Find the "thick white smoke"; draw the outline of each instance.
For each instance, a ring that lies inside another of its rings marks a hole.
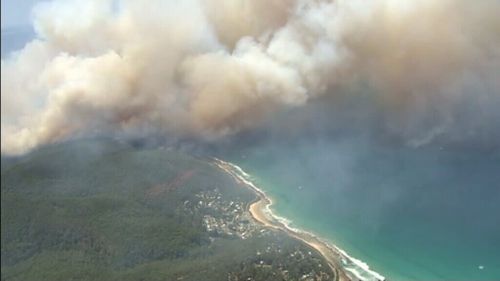
[[[214,139],[253,128],[266,120],[272,113],[286,108],[300,106],[322,95],[335,95],[337,87],[346,87],[364,81],[372,86],[374,98],[391,116],[387,125],[413,137],[421,125],[427,128],[411,142],[419,145],[456,126],[458,107],[472,100],[477,106],[473,107],[485,112],[467,128],[474,128],[478,119],[489,123],[492,105],[499,105],[500,83],[496,76],[500,73],[500,2],[493,0],[471,2],[461,0],[425,1],[369,0],[308,1],[298,0],[185,0],[181,1],[159,0],[144,1],[130,0],[56,0],[38,5],[34,11],[34,23],[39,37],[20,51],[2,62],[2,153],[22,153],[39,145],[79,135],[107,133],[128,134],[159,134]],[[438,115],[431,126],[420,124],[430,112]]]

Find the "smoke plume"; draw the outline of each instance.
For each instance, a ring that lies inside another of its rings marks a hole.
[[[181,1],[159,0],[144,1],[130,0],[56,0],[36,5],[33,15],[37,38],[2,62],[1,69],[2,153],[22,153],[40,145],[78,136],[95,134],[158,135],[186,137],[212,141],[262,126],[281,111],[300,108],[328,97],[328,103],[335,103],[339,92],[348,92],[370,102],[380,113],[384,129],[407,138],[409,145],[423,145],[441,136],[454,139],[479,137],[500,140],[500,118],[500,2],[496,0],[469,1],[461,0],[423,1],[391,0],[308,0],[185,0]]]

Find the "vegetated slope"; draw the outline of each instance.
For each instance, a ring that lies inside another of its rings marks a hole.
[[[1,183],[1,280],[51,280],[246,280],[249,276],[254,280],[283,280],[296,279],[305,275],[317,280],[326,280],[332,276],[324,260],[301,243],[278,233],[262,229],[252,221],[248,227],[245,222],[229,226],[241,213],[229,208],[239,201],[243,206],[256,198],[249,190],[237,186],[235,181],[208,162],[171,149],[140,149],[123,142],[107,140],[82,140],[45,147],[20,158],[2,158]],[[228,231],[208,231],[206,222],[208,217],[220,224],[215,226]],[[245,230],[245,235],[236,235],[240,228]],[[205,202],[210,197],[214,200]]]

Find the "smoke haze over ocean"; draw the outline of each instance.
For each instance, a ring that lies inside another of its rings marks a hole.
[[[131,140],[134,145],[177,144],[191,153],[215,156],[242,166],[275,201],[274,210],[293,221],[294,226],[309,230],[338,245],[392,280],[492,280],[500,278],[500,176],[500,0],[336,0],[90,0],[14,1],[2,0],[1,123],[1,156],[23,154],[45,145],[81,138],[108,137]],[[24,26],[29,13],[15,14],[13,8],[18,3],[36,3],[31,11],[32,26]]]

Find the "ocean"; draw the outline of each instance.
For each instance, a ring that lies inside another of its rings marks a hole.
[[[316,140],[262,143],[219,156],[240,166],[252,175],[253,179],[274,201],[273,209],[279,215],[291,220],[293,226],[315,233],[343,249],[350,255],[367,263],[372,269],[393,280],[500,280],[500,151],[475,148],[460,149],[437,146],[425,146],[418,148],[373,143],[365,140],[346,139],[339,141]],[[2,30],[2,58],[21,48],[35,36],[30,26]]]
[[[398,146],[349,139],[342,141],[308,141],[288,143],[268,143],[241,149],[230,155],[226,155],[226,159],[242,167],[252,178],[274,201],[273,209],[276,214],[292,221],[292,226],[312,232],[345,250],[349,255],[368,264],[371,269],[385,276],[390,280],[500,280],[500,152],[496,150],[482,150],[478,148],[449,148],[441,146],[428,146],[416,148],[402,145]]]

